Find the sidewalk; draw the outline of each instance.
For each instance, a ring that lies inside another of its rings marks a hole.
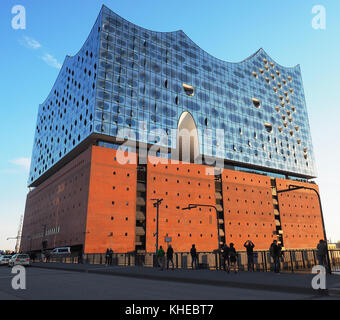
[[[286,273],[278,274],[267,272],[251,272],[227,273],[223,271],[201,270],[190,270],[184,269],[168,270],[162,271],[156,268],[134,267],[112,266],[89,264],[74,264],[52,263],[33,263],[31,267],[43,268],[67,271],[82,272],[111,275],[123,277],[140,278],[145,279],[208,285],[260,290],[317,295],[320,293],[313,289],[311,285],[312,280],[315,274],[302,274]],[[326,281],[328,294],[340,296],[340,275],[327,275]]]

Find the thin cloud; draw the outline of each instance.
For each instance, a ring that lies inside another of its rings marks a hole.
[[[16,159],[10,160],[10,163],[14,164],[25,169],[25,170],[29,170],[31,162],[30,158],[18,158]]]
[[[30,37],[26,36],[24,36],[21,40],[20,38],[20,43],[26,47],[30,48],[35,50],[41,48],[41,44],[36,40]]]
[[[61,69],[62,65],[57,61],[57,59],[50,54],[49,53],[45,53],[43,57],[42,56],[42,60],[50,66],[58,69]]]
[[[23,36],[19,41],[20,44],[25,47],[31,49],[35,50],[40,49],[43,47],[38,41],[31,37],[27,36]],[[58,62],[56,58],[52,55],[46,52],[41,58],[46,64],[52,67],[59,69],[61,69],[62,65],[62,64]]]

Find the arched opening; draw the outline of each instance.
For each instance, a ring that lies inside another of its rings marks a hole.
[[[178,124],[177,137],[177,148],[178,160],[186,162],[192,162],[200,155],[199,146],[198,133],[196,125],[194,120],[192,116],[189,112],[186,111],[181,114]]]

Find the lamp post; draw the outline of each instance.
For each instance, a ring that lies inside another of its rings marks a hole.
[[[159,207],[162,201],[163,201],[163,197],[162,199],[149,199],[156,202],[153,203],[153,206],[157,208],[156,226],[156,233],[153,234],[153,236],[156,236],[156,254],[157,256],[158,249],[159,233]]]
[[[218,215],[218,211],[216,207],[217,206],[212,205],[200,204],[189,204],[188,207],[182,208],[182,210],[190,210],[194,209],[198,207],[207,207],[214,208],[216,213],[217,228],[218,238],[218,249],[219,253],[221,252],[220,243],[220,237],[219,226],[218,219],[219,221]]]
[[[288,187],[288,189],[278,190],[277,193],[282,193],[294,191],[302,189],[314,191],[317,195],[319,203],[322,221],[322,222],[324,237],[325,240],[327,245],[327,259],[329,272],[331,275],[331,268],[328,253],[328,245],[324,221],[322,206],[321,202],[321,198],[319,193],[316,189],[304,186],[292,185],[291,183]]]
[[[15,240],[16,238],[16,240],[20,238],[21,238],[21,236],[17,236],[15,237],[9,237],[5,240]],[[17,250],[17,248],[15,248],[15,252],[18,253]]]

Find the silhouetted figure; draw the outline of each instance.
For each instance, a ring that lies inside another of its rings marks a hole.
[[[269,252],[270,250],[270,254],[274,261],[274,272],[279,274],[280,272],[280,264],[281,252],[282,248],[277,242],[277,240],[274,240],[270,247]]]
[[[113,252],[112,248],[110,248],[109,253],[109,262],[108,260],[110,266],[111,264],[112,266],[113,258]]]
[[[169,264],[171,261],[172,265],[172,269],[174,269],[173,255],[174,251],[170,243],[167,250],[167,269],[169,269]]]
[[[165,253],[161,245],[159,249],[157,252],[157,258],[158,264],[163,272],[164,269],[165,267]]]
[[[229,255],[230,249],[227,244],[223,244],[225,245],[222,248],[222,254],[223,270],[228,272],[229,274],[230,270],[230,262]]]
[[[105,265],[108,266],[109,262],[110,253],[108,247],[105,254]]]
[[[321,239],[318,244],[317,247],[317,251],[316,253],[319,265],[326,267],[327,267],[327,242]]]
[[[83,262],[83,253],[81,249],[78,254],[78,264],[82,264]]]
[[[230,271],[232,267],[233,269],[236,274],[237,272],[237,253],[233,243],[230,243],[229,250],[230,267]]]
[[[194,269],[194,265],[195,265],[195,269],[198,269],[198,255],[196,249],[195,244],[193,244],[191,249],[190,252],[192,260],[191,264],[192,268],[193,269]]]
[[[244,244],[245,249],[246,247],[247,253],[248,271],[254,271],[254,261],[253,250],[255,246],[252,242],[253,241],[247,240]]]

